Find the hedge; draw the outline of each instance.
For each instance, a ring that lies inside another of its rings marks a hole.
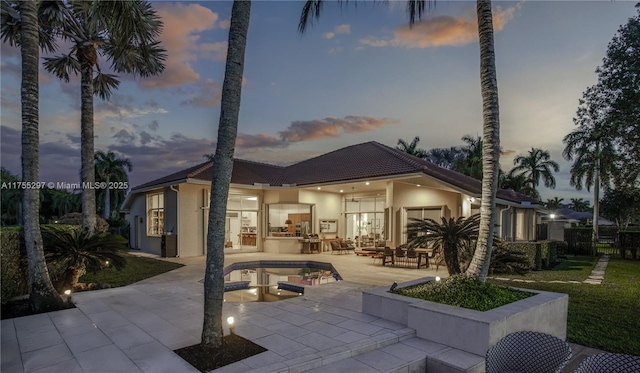
[[[22,227],[13,226],[15,227],[4,227],[0,229],[0,251],[1,271],[0,275],[1,287],[1,298],[3,302],[15,297],[29,294],[27,258]],[[65,269],[48,263],[48,269],[51,280],[54,285]],[[56,225],[41,225],[41,229],[48,228],[52,228],[68,230],[77,229],[79,226],[55,224]]]
[[[540,270],[550,268],[557,262],[558,254],[558,245],[566,245],[564,242],[552,240],[544,240],[546,241],[530,242],[504,242],[503,244],[511,251],[519,251],[525,253],[528,260],[528,269],[533,270]]]

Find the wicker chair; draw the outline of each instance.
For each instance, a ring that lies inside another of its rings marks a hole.
[[[509,372],[521,372],[534,373],[561,372],[562,368],[567,364],[572,355],[570,346],[564,341],[554,336],[542,333],[526,331],[512,333],[506,336],[487,351],[486,360],[486,373]]]
[[[590,356],[585,359],[573,373],[617,373],[640,372],[640,356],[610,353],[602,353]]]

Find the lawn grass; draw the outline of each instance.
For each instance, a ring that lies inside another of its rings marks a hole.
[[[515,274],[505,275],[495,275],[495,277],[526,280],[541,281],[551,281],[555,280],[564,281],[582,281],[586,279],[595,265],[598,259],[597,257],[589,256],[576,256],[566,259],[562,259],[552,270],[538,271],[530,271],[522,275]]]
[[[611,352],[640,355],[640,318],[637,313],[640,308],[640,261],[610,259],[605,274],[605,279],[601,285],[549,283],[540,282],[532,283],[518,283],[516,287],[535,289],[569,294],[568,325],[567,340],[578,344]],[[503,284],[506,282],[490,280],[495,283]],[[545,271],[552,273],[557,271]]]
[[[142,280],[151,277],[170,271],[183,266],[182,264],[127,254],[124,254],[127,260],[127,264],[125,268],[119,271],[113,268],[105,269],[96,273],[87,273],[81,277],[79,281],[85,283],[105,283],[115,287],[125,286]]]

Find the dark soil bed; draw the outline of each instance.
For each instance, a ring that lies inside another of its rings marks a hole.
[[[4,303],[1,304],[1,311],[0,315],[2,320],[19,317],[32,315],[46,312],[55,311],[57,310],[45,310],[41,312],[36,312],[33,310],[29,299],[23,299],[21,300],[15,300]],[[72,304],[65,308],[74,308],[76,307]]]
[[[201,372],[207,372],[225,366],[266,351],[266,349],[246,339],[234,334],[223,337],[223,343],[221,348],[215,349],[205,348],[199,344],[186,347],[173,351]]]

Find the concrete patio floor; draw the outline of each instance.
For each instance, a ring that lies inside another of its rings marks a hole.
[[[201,280],[204,274],[205,258],[163,259],[186,264],[181,268],[125,287],[73,294],[77,308],[1,321],[1,372],[198,372],[171,350],[199,343],[203,314],[203,292]],[[223,313],[236,318],[236,333],[265,347],[268,351],[220,369],[215,372],[245,372],[298,371],[329,372],[339,371],[364,372],[425,371],[424,353],[443,356],[453,353],[447,347],[416,338],[413,330],[391,322],[361,313],[361,293],[363,289],[435,275],[446,276],[446,269],[413,269],[374,265],[371,258],[352,255],[332,255],[328,253],[305,255],[282,255],[253,253],[226,255],[225,265],[241,261],[266,260],[309,260],[331,262],[346,281],[308,288],[303,297],[273,303],[225,303]],[[570,365],[574,369],[584,357],[599,351],[572,344],[575,356]]]

